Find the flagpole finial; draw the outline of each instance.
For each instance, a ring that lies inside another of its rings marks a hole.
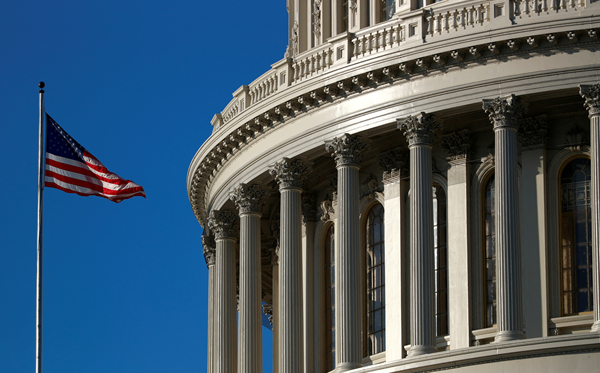
[[[42,81],[40,81],[38,85],[42,92],[43,92],[43,88],[45,87],[45,83]]]

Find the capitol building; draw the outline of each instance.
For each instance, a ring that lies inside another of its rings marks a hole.
[[[594,372],[600,367],[600,0],[287,0],[289,44],[284,56],[252,82],[241,82],[228,105],[212,117],[212,133],[192,158],[187,177],[187,193],[196,219],[203,228],[202,245],[209,274],[208,373],[262,373],[263,314],[269,315],[273,336],[273,368],[276,373],[379,372]]]

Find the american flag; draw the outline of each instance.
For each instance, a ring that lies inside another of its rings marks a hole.
[[[45,177],[45,186],[59,189],[69,193],[73,193],[83,196],[95,195],[106,198],[116,203],[135,196],[141,196],[145,198],[145,193],[142,187],[111,172],[96,158],[78,143],[57,124],[50,116],[46,114],[46,154]]]

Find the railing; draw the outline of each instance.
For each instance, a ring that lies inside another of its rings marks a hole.
[[[580,8],[585,8],[585,0],[514,0],[514,13],[515,17],[523,18],[524,17],[531,17],[531,15],[539,15],[544,12],[548,13],[550,11],[557,12],[561,10],[575,9]]]
[[[332,55],[333,53],[333,49],[329,43],[325,43],[320,47],[307,55],[302,55],[295,59],[292,65],[293,71],[293,82],[298,82],[304,79],[327,70],[330,68],[333,63]]]
[[[264,99],[277,91],[278,87],[278,78],[276,72],[271,70],[264,74],[252,83],[249,87],[250,105],[252,105]]]
[[[235,98],[227,105],[227,107],[222,111],[221,115],[223,123],[227,123],[228,122],[239,114],[241,107],[240,109],[241,104],[239,99]]]
[[[384,28],[361,34],[360,33],[354,38],[351,41],[354,47],[353,50],[353,58],[357,58],[372,54],[387,49],[399,46],[405,39],[405,31],[403,26],[398,23]]]
[[[448,33],[469,27],[474,27],[478,25],[483,25],[490,21],[490,3],[486,2],[480,4],[448,10],[438,10],[434,9],[430,10],[427,18],[427,29],[426,34],[433,38],[436,35],[440,35],[444,32]]]

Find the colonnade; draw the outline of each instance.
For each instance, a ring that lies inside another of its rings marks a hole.
[[[214,237],[214,243],[207,238],[203,241],[209,274],[209,344],[208,373],[262,372],[260,246],[260,220],[262,207],[269,192],[261,186],[242,184],[231,192],[230,196],[239,212],[214,210],[209,214],[208,225]],[[518,96],[511,95],[483,101],[483,108],[489,116],[495,135],[495,183],[497,275],[497,328],[495,343],[524,339],[521,287],[521,259],[517,167],[517,131],[519,119],[527,108]],[[409,230],[410,336],[408,357],[436,352],[435,291],[432,187],[432,145],[442,124],[431,114],[422,113],[398,121],[398,127],[407,138],[410,152],[410,215]],[[359,183],[358,174],[362,157],[369,148],[369,141],[359,135],[345,134],[325,143],[325,149],[336,159],[338,203],[336,212],[335,267],[336,373],[361,367],[362,357],[361,250],[359,246]],[[278,373],[294,373],[311,371],[312,367],[305,367],[305,353],[303,304],[302,231],[302,200],[303,184],[311,171],[311,164],[305,160],[284,158],[270,167],[269,172],[279,185],[280,199],[280,218],[278,280],[277,309],[274,314],[278,320]],[[591,123],[591,196],[593,251],[593,304],[600,304],[600,257],[597,244],[600,240],[600,165],[598,150],[600,146],[600,84],[579,86]],[[464,250],[452,249],[467,240],[467,208],[457,208],[456,233],[450,243],[449,255],[467,255]],[[468,180],[467,147],[461,148],[450,163],[449,178]],[[468,311],[465,315],[453,315],[450,321],[450,333],[462,347],[469,347],[469,331],[453,330],[453,323],[468,323]],[[236,340],[236,273],[235,244],[238,228],[240,237],[239,316],[238,336]],[[391,200],[401,193],[400,178],[388,177],[384,184]],[[388,361],[401,358],[406,343],[389,343],[386,350]],[[387,318],[388,332],[397,332],[398,328],[388,322],[401,322],[400,307],[394,307]],[[465,200],[469,192],[462,181],[448,192]],[[385,223],[388,234],[399,234],[401,223],[393,217]],[[469,290],[451,282],[450,289],[468,302]],[[391,283],[386,299],[396,305],[397,284]],[[595,307],[592,331],[600,331],[600,307]],[[468,266],[468,257],[460,257],[449,266]],[[400,268],[402,259],[388,258]],[[401,275],[395,282],[403,282]]]

